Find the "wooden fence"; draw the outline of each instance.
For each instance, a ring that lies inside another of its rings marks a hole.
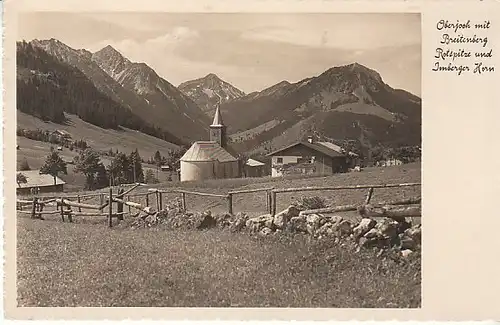
[[[132,209],[149,214],[153,214],[157,211],[163,210],[163,202],[164,194],[180,194],[182,209],[187,211],[187,195],[219,198],[226,201],[228,214],[233,214],[233,198],[238,195],[244,195],[252,193],[264,193],[266,211],[274,216],[276,212],[278,194],[283,193],[349,190],[368,190],[364,202],[360,204],[354,204],[302,211],[303,215],[318,213],[330,213],[350,211],[358,211],[361,216],[368,217],[390,217],[397,220],[401,218],[421,216],[421,197],[414,197],[397,201],[380,202],[376,204],[370,203],[375,189],[422,186],[420,183],[404,183],[402,184],[387,184],[342,186],[308,187],[277,189],[272,187],[230,191],[225,194],[218,194],[178,189],[149,189],[144,193],[129,194],[143,184],[136,184],[125,191],[120,187],[114,196],[112,186],[108,190],[108,194],[100,193],[61,197],[35,197],[31,200],[17,199],[18,213],[30,214],[32,218],[41,218],[45,214],[60,214],[63,222],[67,216],[68,221],[72,222],[74,216],[107,216],[110,228],[113,224],[113,219],[122,220],[125,213],[123,207],[128,206],[130,215]],[[99,197],[99,204],[90,204],[81,202]],[[133,202],[132,198],[145,197],[145,204]],[[56,209],[52,211],[44,210],[45,206],[55,206]],[[156,209],[152,208],[152,196],[156,201]],[[32,208],[28,211],[23,211],[22,207],[28,205]],[[93,212],[82,212],[82,208],[88,210]],[[118,207],[113,211],[113,202]],[[107,206],[107,212],[103,211]]]

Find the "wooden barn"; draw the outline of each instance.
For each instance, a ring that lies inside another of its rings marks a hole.
[[[236,178],[240,176],[240,168],[238,160],[235,156],[228,151],[226,133],[226,128],[223,122],[219,107],[217,107],[213,122],[210,128],[210,141],[198,141],[194,143],[184,155],[180,158],[180,181],[200,181],[210,179]]]
[[[286,147],[273,152],[266,156],[271,157],[271,176],[276,177],[293,174],[320,174],[325,175],[344,172],[358,164],[358,155],[351,152],[347,153],[340,147],[330,142],[313,141],[313,137],[309,137],[307,141],[300,141]]]
[[[26,177],[27,183],[17,184],[16,194],[21,195],[28,195],[34,192],[40,193],[63,192],[65,182],[56,176],[56,182],[54,185],[54,177],[50,175],[46,174],[40,174],[38,170],[31,170],[29,171],[17,171],[16,174],[19,173],[23,174]]]

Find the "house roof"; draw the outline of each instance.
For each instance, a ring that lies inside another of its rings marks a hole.
[[[203,162],[212,161],[217,161],[222,162],[237,161],[237,158],[233,157],[230,153],[220,146],[217,142],[213,141],[196,141],[179,160],[184,161]]]
[[[315,142],[311,143],[306,141],[300,141],[292,144],[288,146],[275,151],[268,154],[265,156],[273,156],[285,150],[292,148],[296,146],[302,145],[330,157],[340,157],[345,156],[341,147],[329,142]],[[356,155],[356,154],[350,152],[349,154]]]
[[[64,130],[59,129],[52,132],[54,133],[58,133],[64,136],[70,136],[72,135],[68,132]]]
[[[211,126],[220,127],[224,125],[220,111],[219,105],[217,105],[217,106],[213,121],[211,125]]]
[[[246,163],[246,165],[253,167],[262,166],[266,165],[265,164],[261,162],[254,159],[249,158]]]
[[[46,174],[39,174],[39,170],[32,170],[28,171],[17,171],[15,174],[20,173],[27,177],[27,183],[21,184],[17,184],[17,188],[28,188],[37,187],[54,186],[54,179],[52,175]],[[66,183],[63,180],[56,176],[56,185],[62,185]]]

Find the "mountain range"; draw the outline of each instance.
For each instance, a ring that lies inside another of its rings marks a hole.
[[[284,80],[263,90],[247,94],[212,73],[201,78],[185,82],[175,87],[146,64],[133,62],[109,45],[94,53],[83,49],[74,49],[55,39],[26,42],[18,42],[17,51],[18,109],[29,114],[60,123],[64,123],[64,112],[77,115],[88,122],[104,128],[123,126],[156,136],[176,144],[184,144],[208,138],[208,128],[216,106],[220,103],[224,121],[228,128],[233,148],[241,152],[252,153],[262,153],[291,143],[312,133],[331,141],[342,142],[348,140],[353,141],[363,148],[421,145],[421,99],[406,91],[393,88],[384,82],[379,73],[358,63],[328,69],[319,75],[293,83]]]
[[[259,92],[252,93],[221,105],[222,112],[236,148],[251,148],[251,150],[275,149],[289,144],[311,133],[319,134],[327,138],[342,141],[348,139],[358,141],[363,147],[388,146],[419,145],[421,140],[421,99],[403,90],[394,89],[385,83],[377,72],[357,63],[331,68],[318,76],[305,79],[295,83],[283,81]]]
[[[132,63],[111,46],[107,46],[94,53],[84,50],[76,50],[57,40],[51,39],[41,41],[35,40],[30,43],[35,47],[40,48],[60,61],[78,69],[103,93],[113,100],[129,109],[145,121],[165,130],[188,142],[193,141],[207,134],[209,119],[192,100],[167,81],[159,76],[155,71],[144,63]]]

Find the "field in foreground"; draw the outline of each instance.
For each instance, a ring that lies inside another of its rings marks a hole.
[[[135,230],[119,227],[108,229],[104,218],[91,223],[77,218],[74,224],[63,223],[55,216],[43,221],[18,217],[17,242],[18,305],[23,306],[100,306],[271,307],[415,308],[421,305],[421,255],[417,251],[407,259],[394,259],[376,255],[378,251],[364,250],[355,254],[355,249],[348,241],[343,247],[328,241],[310,241],[301,234],[293,237],[272,235],[264,238],[253,237],[245,233],[231,233],[220,230],[197,231]],[[420,182],[420,163],[393,167],[368,169],[362,172],[303,179],[245,179],[179,184],[174,186],[224,194],[231,189],[273,186],[281,188],[292,186],[345,185]],[[363,191],[313,192],[304,196],[319,195],[330,204],[361,203],[367,193]],[[261,195],[238,196],[235,202],[235,212],[263,213],[265,209]],[[194,211],[209,209],[217,213],[225,210],[224,201],[188,196],[188,209]],[[378,201],[420,195],[420,187],[404,189],[376,190],[373,200]],[[283,194],[279,196],[278,210],[286,207],[295,197]]]
[[[333,245],[330,241],[309,243],[305,236],[275,236],[259,238],[242,233],[233,233],[217,230],[182,232],[172,231],[109,229],[99,225],[73,224],[20,218],[18,224],[18,306],[149,306],[202,307],[275,307],[412,308],[420,307],[421,261],[417,252],[406,260],[377,257],[376,251],[368,250],[355,253],[353,247]]]

